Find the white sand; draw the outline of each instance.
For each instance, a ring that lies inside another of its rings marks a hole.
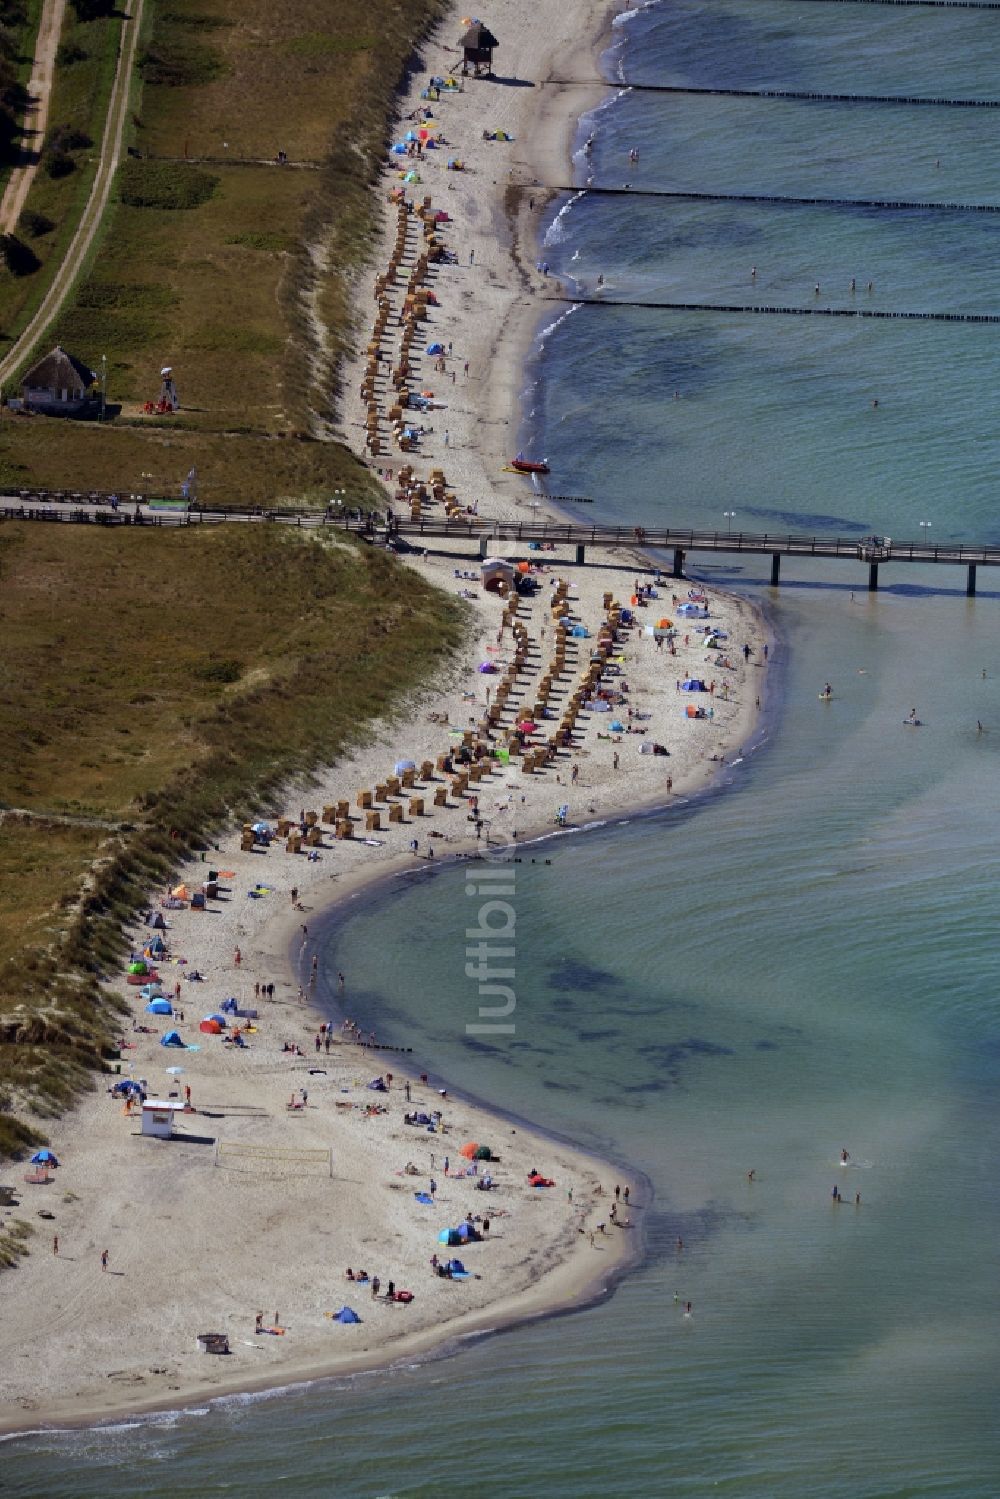
[[[391,1052],[364,1053],[338,1036],[329,1054],[313,1050],[318,1020],[287,961],[299,925],[372,879],[413,864],[410,840],[439,857],[474,847],[467,802],[430,807],[439,776],[423,790],[429,814],[380,829],[378,846],[325,839],[316,863],[276,842],[266,852],[240,853],[238,830],[225,833],[211,866],[236,872],[208,913],[168,911],[171,962],[160,968],[168,992],[181,982],[182,1036],[200,1051],[166,1051],[158,1038],[171,1022],[146,1015],[131,989],[133,1015],[156,1031],[130,1034],[125,1069],[162,1093],[170,1064],[181,1064],[197,1113],[183,1115],[174,1142],[147,1140],[104,1092],[88,1099],[52,1131],[62,1166],[51,1187],[24,1187],[19,1210],[37,1229],[30,1255],[5,1282],[0,1428],[88,1418],[409,1358],[456,1336],[584,1300],[600,1290],[636,1244],[644,1204],[632,1204],[628,1230],[610,1227],[608,1192],[620,1172],[414,1081],[412,1107],[443,1108],[446,1134],[404,1126],[403,1068]],[[532,498],[528,480],[500,472],[512,443],[522,356],[546,284],[514,259],[500,204],[507,181],[565,177],[565,139],[583,103],[550,87],[520,88],[473,81],[439,108],[443,127],[470,167],[462,175],[427,166],[423,190],[448,203],[460,263],[442,269],[430,333],[453,343],[458,376],[419,472],[441,463],[462,500],[476,498],[481,514],[514,515]],[[693,621],[674,656],[640,631],[626,632],[617,648],[636,734],[607,735],[612,714],[585,715],[571,754],[533,776],[513,764],[478,788],[488,837],[523,838],[550,825],[560,804],[576,826],[640,804],[664,803],[702,787],[750,734],[763,685],[761,627],[749,605],[712,592],[710,624],[729,633],[727,667],[703,649]],[[383,781],[398,758],[433,759],[456,744],[451,730],[483,715],[489,679],[477,666],[510,657],[510,633],[496,646],[502,603],[453,573],[477,563],[443,551],[413,565],[446,588],[472,591],[476,626],[446,683],[419,695],[350,759],[320,772],[311,788],[289,787],[282,812],[317,809]],[[534,649],[518,687],[528,709],[556,636],[548,609],[552,575],[571,579],[572,614],[593,633],[578,643],[554,700],[560,711],[588,657],[607,591],[627,605],[640,564],[625,553],[583,569],[547,552],[541,591],[520,613]],[[502,41],[497,71],[524,78],[585,77],[594,69],[579,13],[552,0],[498,0],[487,19]],[[435,1278],[429,1266],[438,1231],[471,1211],[491,1217],[489,1241],[455,1251],[476,1277],[455,1284]],[[260,1024],[241,1053],[198,1031],[197,1022],[230,995],[260,1010]],[[499,1151],[495,1192],[443,1175],[443,1158],[472,1138]],[[410,1306],[387,1304],[344,1280],[347,1264],[414,1291]],[[233,1350],[229,1359],[197,1354],[194,1337],[205,1330],[226,1332]],[[668,580],[659,600],[639,611],[642,624],[676,616]],[[683,696],[674,684],[690,674],[716,681],[715,695]],[[286,1335],[253,1337],[255,1311],[279,1315]],[[428,70],[445,73],[455,55],[432,42],[423,50]],[[347,1302],[364,1318],[356,1328],[334,1324],[324,1316]],[[438,1202],[425,1208],[413,1196],[430,1181],[433,1153]],[[387,1097],[364,1086],[388,1067],[395,1075]],[[688,700],[712,706],[713,718],[691,721],[682,712]],[[558,1184],[549,1190],[528,1187],[527,1173],[535,1165]],[[348,434],[361,448],[360,407],[351,397]],[[486,125],[515,134],[512,145],[481,141]],[[196,862],[179,875],[197,889],[209,866]],[[255,983],[276,982],[274,1001],[254,1001]],[[290,1113],[286,1102],[305,1086],[309,1107]],[[458,9],[440,34],[450,43],[460,34]],[[526,207],[514,226],[521,245],[530,237]],[[177,979],[193,967],[206,976],[200,985]],[[389,1113],[365,1118],[369,1102],[384,1103]],[[306,984],[311,953],[308,938],[300,955]],[[302,1045],[302,1059],[282,1051],[285,1041]],[[641,754],[655,740],[670,757]],[[755,648],[749,667],[739,650],[745,640]],[[269,889],[259,900],[246,893],[259,882]]]

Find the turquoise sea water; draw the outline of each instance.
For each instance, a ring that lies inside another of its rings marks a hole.
[[[458,1486],[500,1496],[658,1495],[990,1498],[1000,1491],[997,1283],[1000,1014],[996,929],[1000,798],[1000,586],[985,569],[973,603],[959,571],[883,569],[881,593],[867,596],[862,567],[786,566],[776,593],[758,562],[732,556],[698,567],[705,577],[743,589],[765,607],[774,633],[764,740],[704,803],[523,850],[516,874],[518,1004],[514,1037],[468,1037],[478,999],[463,976],[469,903],[460,869],[415,876],[389,900],[359,908],[331,934],[326,965],[349,974],[353,1010],[455,1084],[642,1170],[656,1192],[642,1219],[646,1259],[610,1298],[586,1312],[471,1345],[447,1361],[107,1431],[39,1437],[0,1449],[0,1479],[17,1495],[434,1495]],[[549,331],[530,375],[525,438],[549,457],[560,492],[594,494],[599,515],[720,526],[726,508],[747,528],[869,531],[996,540],[998,328],[582,307]],[[583,197],[558,217],[546,252],[555,271],[636,300],[724,301],[749,292],[748,270],[802,303],[872,281],[875,305],[997,312],[1000,219]],[[633,143],[646,186],[848,195],[996,201],[1000,114],[681,98],[631,94],[598,114],[591,171],[609,183],[624,175]],[[619,27],[609,67],[650,82],[985,96],[994,88],[1000,13],[782,0],[685,1],[644,10]],[[900,724],[914,705],[926,726]]]

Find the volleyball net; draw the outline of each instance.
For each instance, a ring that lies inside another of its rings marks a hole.
[[[276,1147],[240,1142],[217,1141],[214,1162],[216,1167],[260,1175],[270,1174],[324,1176],[333,1177],[332,1149],[319,1147]]]

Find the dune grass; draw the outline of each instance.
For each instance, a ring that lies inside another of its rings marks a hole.
[[[13,523],[0,528],[0,624],[5,644],[0,670],[0,807],[21,809],[0,819],[0,1154],[33,1139],[31,1119],[59,1112],[93,1073],[114,1036],[117,1010],[101,979],[121,966],[125,924],[146,891],[227,817],[268,808],[268,796],[285,778],[336,758],[372,718],[390,710],[461,638],[464,617],[458,605],[378,550],[293,529],[238,526],[161,532],[43,527]]]

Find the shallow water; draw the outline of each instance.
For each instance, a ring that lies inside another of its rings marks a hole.
[[[42,1495],[267,1493],[426,1496],[457,1484],[500,1495],[944,1496],[984,1499],[998,1492],[997,1161],[998,960],[995,936],[1000,750],[997,579],[970,603],[958,570],[883,568],[879,595],[866,595],[862,565],[784,565],[780,592],[769,590],[760,561],[731,556],[693,564],[703,577],[742,588],[767,608],[776,641],[766,687],[767,737],[704,803],[523,849],[516,870],[517,1004],[513,1037],[469,1036],[479,1003],[463,972],[471,900],[460,868],[406,881],[392,901],[357,907],[331,936],[326,968],[347,973],[352,1011],[457,1085],[642,1169],[656,1188],[653,1207],[637,1209],[648,1258],[610,1300],[579,1315],[474,1344],[449,1361],[109,1432],[35,1438],[0,1451],[0,1471],[12,1493]],[[526,435],[552,462],[555,489],[596,496],[595,516],[658,521],[766,529],[868,530],[995,541],[997,339],[994,328],[667,312],[583,307],[546,338],[527,403]],[[891,304],[997,311],[988,220],[581,200],[561,216],[547,252],[554,269],[654,299],[728,300],[752,266],[808,303],[815,278],[842,300],[851,273]],[[820,106],[631,95],[599,115],[593,170],[612,172],[636,139],[650,185],[725,183],[786,192],[791,178],[829,196],[868,188],[938,197],[926,122],[948,137],[949,178],[978,202],[996,198],[998,125],[991,112],[882,111],[876,131],[872,106]],[[689,0],[634,16],[624,59],[653,81],[978,95],[994,86],[998,14],[759,0],[701,6]],[[901,725],[913,705],[926,726]]]

